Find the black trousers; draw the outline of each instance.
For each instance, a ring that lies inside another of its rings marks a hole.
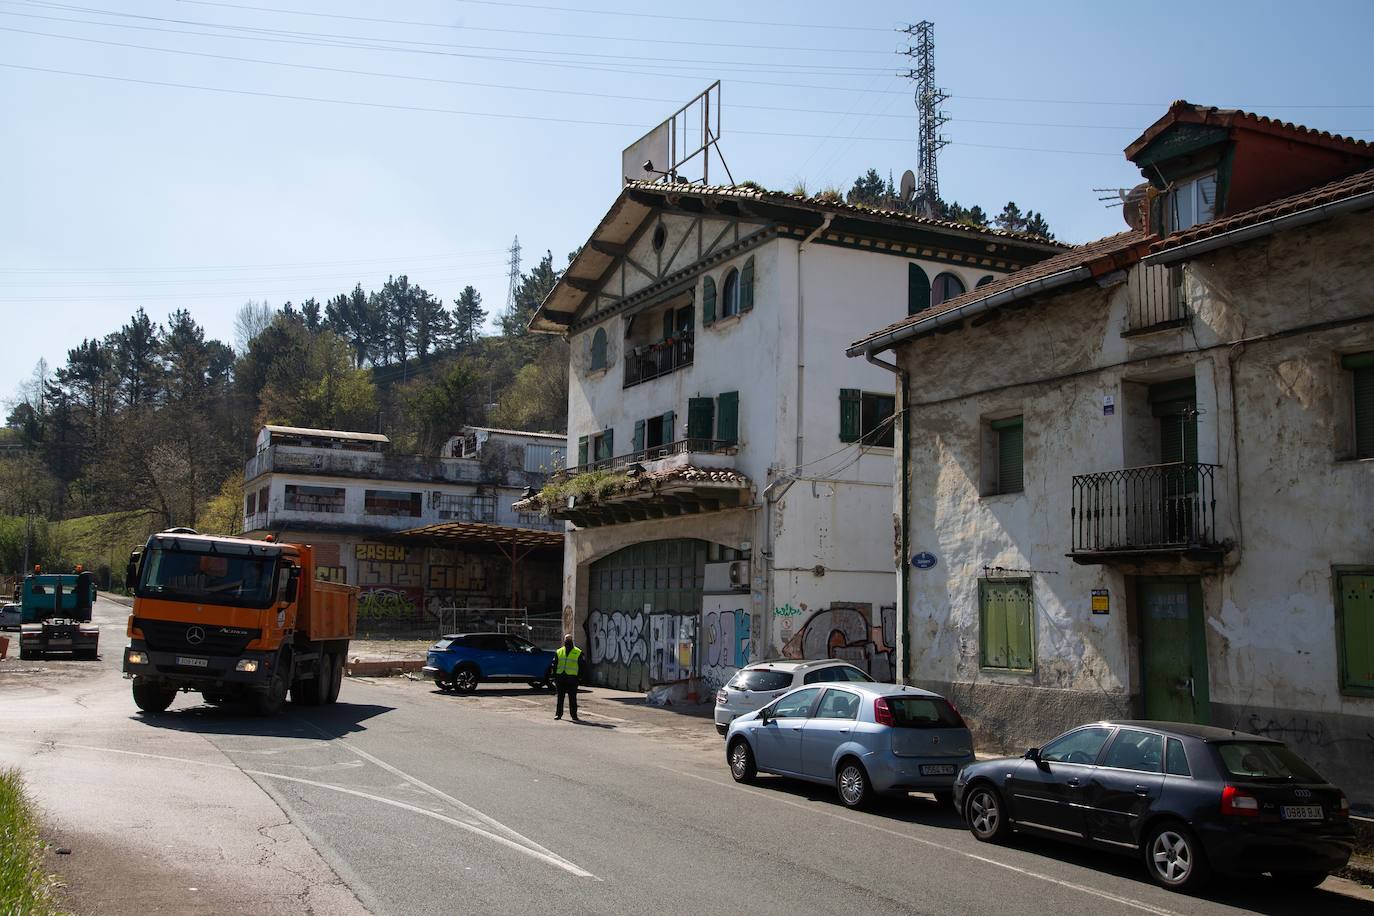
[[[568,697],[570,713],[573,719],[578,719],[577,705],[578,675],[556,675],[555,680],[557,692],[556,716],[562,717],[564,709],[564,696]]]

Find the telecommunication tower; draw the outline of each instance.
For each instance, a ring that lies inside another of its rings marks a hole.
[[[917,186],[915,205],[918,211],[925,215],[936,215],[939,198],[937,153],[950,141],[938,131],[949,119],[940,107],[949,97],[946,92],[935,85],[934,34],[934,23],[927,20],[914,25],[906,26],[897,30],[908,36],[908,47],[898,53],[913,60],[913,66],[898,74],[914,81],[916,85],[915,100],[919,116]]]
[[[517,234],[509,250],[509,258],[508,267],[509,273],[508,294],[506,302],[506,314],[511,315],[514,311],[521,278],[521,247]]]

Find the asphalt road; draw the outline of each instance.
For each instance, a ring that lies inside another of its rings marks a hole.
[[[521,687],[485,687],[473,698],[438,694],[428,682],[347,680],[339,704],[264,720],[201,705],[197,695],[183,695],[164,716],[141,717],[118,673],[124,609],[101,601],[102,661],[0,664],[0,764],[21,766],[49,822],[74,853],[53,862],[69,878],[77,911],[104,912],[532,913],[1083,913],[1367,913],[1374,905],[1353,884],[1332,879],[1317,892],[1282,897],[1263,880],[1223,883],[1206,898],[1180,897],[1149,884],[1136,861],[1029,840],[998,848],[976,843],[953,814],[918,795],[862,814],[843,810],[826,789],[763,776],[753,788],[732,783],[710,722],[640,706],[625,694],[584,693],[587,724],[552,721],[552,698]]]

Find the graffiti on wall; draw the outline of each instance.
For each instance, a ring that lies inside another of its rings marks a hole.
[[[706,597],[703,607],[702,628],[703,649],[700,673],[707,691],[718,690],[742,667],[750,663],[753,643],[752,616],[744,608],[728,606],[739,601],[734,596]]]
[[[696,667],[696,620],[694,616],[666,613],[650,615],[649,682],[653,684],[671,683],[691,677]]]
[[[597,685],[626,690],[642,690],[653,684],[673,683],[693,676],[697,665],[697,616],[670,612],[656,613],[613,611],[592,611],[588,619],[588,647],[591,664],[590,681]]]
[[[414,618],[420,616],[423,605],[423,594],[421,589],[401,587],[384,587],[363,587],[359,595],[358,614],[360,619],[373,620]]]
[[[836,602],[826,609],[813,612],[807,617],[793,614],[779,615],[780,608],[773,613],[781,619],[784,642],[782,656],[795,659],[842,659],[862,668],[879,681],[891,681],[895,673],[896,617],[895,605],[881,607],[875,623],[872,604]],[[793,626],[785,626],[791,621],[803,621]]]

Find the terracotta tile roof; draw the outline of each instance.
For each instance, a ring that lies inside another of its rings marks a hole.
[[[1242,126],[1274,134],[1282,134],[1301,141],[1329,147],[1343,147],[1353,153],[1374,156],[1374,146],[1366,141],[1315,129],[1242,110],[1203,106],[1178,99],[1170,105],[1168,112],[1148,128],[1125,149],[1126,158],[1132,159],[1173,124],[1182,123],[1214,125],[1222,127]]]
[[[749,479],[744,475],[731,469],[701,468],[689,464],[668,468],[646,475],[646,479],[656,482],[683,481],[693,483],[706,483],[745,487],[749,486]]]
[[[1368,169],[1342,179],[1241,212],[1186,229],[1154,242],[1150,247],[1151,253],[1163,251],[1287,215],[1374,191],[1374,169]]]
[[[1144,230],[1130,230],[1075,247],[1070,250],[988,283],[872,333],[850,345],[851,352],[880,337],[930,320],[961,307],[1021,286],[1077,267],[1088,266],[1100,261],[1108,261],[1117,269],[1135,261],[1143,254],[1143,245],[1151,238]]]
[[[626,190],[636,190],[662,194],[688,194],[702,197],[761,201],[819,211],[829,211],[953,230],[976,235],[986,235],[1061,247],[1065,245],[1029,233],[1015,232],[992,227],[977,227],[962,223],[926,217],[904,211],[848,203],[840,199],[829,199],[745,186],[714,186],[685,183],[670,183],[633,180],[626,183]]]

